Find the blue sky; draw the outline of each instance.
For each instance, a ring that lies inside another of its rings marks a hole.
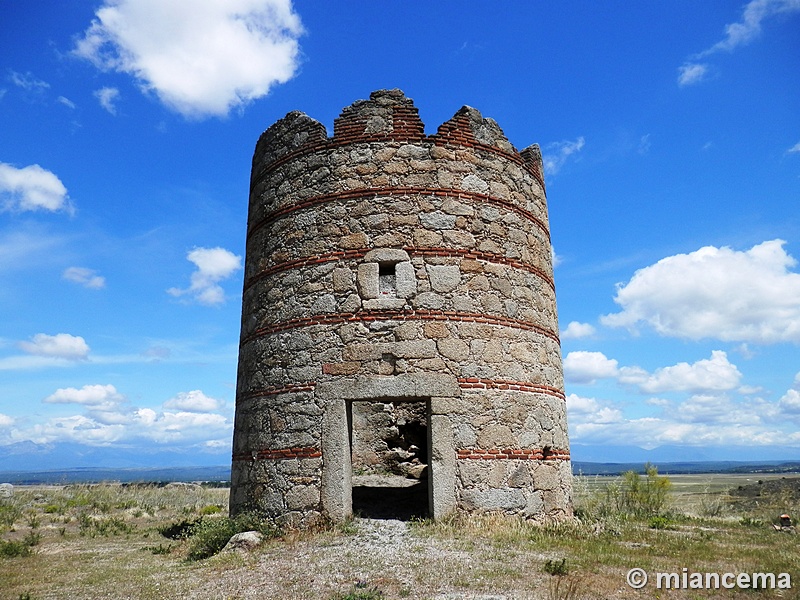
[[[230,456],[250,160],[259,133],[291,110],[302,110],[331,128],[341,109],[376,89],[399,87],[414,100],[430,133],[466,103],[495,119],[518,149],[539,142],[545,159],[573,457],[601,461],[612,447],[682,447],[689,458],[800,458],[800,47],[800,0],[729,2],[387,2],[87,0],[0,3],[0,455],[35,446],[178,453],[200,463],[225,464]]]

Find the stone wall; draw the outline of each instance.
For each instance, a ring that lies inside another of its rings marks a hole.
[[[545,192],[538,146],[517,152],[494,121],[466,106],[428,137],[411,101],[398,90],[379,91],[343,110],[329,139],[322,124],[299,112],[290,113],[261,135],[254,154],[250,197],[233,464],[232,513],[251,507],[302,524],[325,515],[342,519],[348,511],[348,479],[352,468],[346,415],[355,400],[388,403],[425,400],[428,410],[434,517],[454,509],[508,511],[535,517],[570,515],[571,480],[563,382]]]

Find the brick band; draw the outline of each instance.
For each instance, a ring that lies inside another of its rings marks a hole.
[[[426,256],[449,257],[484,261],[494,264],[500,264],[529,272],[539,277],[555,292],[555,286],[554,281],[547,273],[535,266],[521,261],[493,253],[471,250],[436,247],[413,247],[407,246],[402,248],[411,255]],[[277,263],[255,274],[244,283],[244,292],[253,285],[260,280],[268,276],[298,268],[333,262],[363,258],[370,249],[365,248],[351,250],[337,251],[321,254],[311,257],[305,257]]]
[[[254,462],[258,460],[272,460],[295,459],[320,458],[322,454],[318,448],[312,447],[292,447],[294,448],[276,449],[263,449],[233,454],[232,460],[237,462],[239,461]]]
[[[570,461],[570,454],[568,450],[552,449],[548,448],[532,449],[523,449],[511,448],[501,449],[493,448],[488,450],[472,448],[457,450],[457,458],[461,460],[528,460],[551,461]]]
[[[453,188],[410,187],[365,188],[350,190],[315,196],[298,203],[281,208],[266,215],[251,226],[247,235],[248,240],[257,231],[266,225],[294,212],[330,202],[343,200],[415,195],[443,197],[470,201],[481,204],[489,204],[515,212],[536,225],[550,242],[549,230],[546,224],[531,212],[514,203],[504,199],[486,194],[461,190]]]
[[[304,382],[306,383],[292,384],[288,384],[284,386],[259,389],[248,392],[239,396],[240,400],[247,400],[258,397],[263,397],[277,395],[285,393],[292,393],[308,391],[314,391],[317,382]]]
[[[565,394],[561,389],[550,386],[518,381],[469,377],[458,379],[459,386],[463,389],[493,389],[542,393],[564,400],[565,400]]]
[[[255,339],[280,332],[315,325],[328,325],[349,322],[367,322],[387,320],[409,321],[416,320],[448,321],[477,323],[503,326],[536,332],[560,343],[558,334],[545,328],[523,320],[491,315],[453,311],[423,310],[366,310],[355,313],[337,313],[321,314],[281,321],[258,329],[241,340],[242,345],[246,344]]]

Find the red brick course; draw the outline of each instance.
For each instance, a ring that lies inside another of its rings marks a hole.
[[[404,197],[413,196],[431,196],[444,197],[473,202],[477,204],[490,204],[514,212],[533,223],[546,237],[549,243],[550,239],[549,228],[545,222],[528,210],[508,200],[487,194],[466,191],[453,188],[432,188],[408,186],[404,187],[380,187],[349,190],[314,196],[295,204],[289,205],[269,213],[251,225],[247,235],[248,239],[260,228],[296,211],[330,202],[352,199],[361,199],[398,196]]]
[[[532,449],[507,448],[503,449],[494,448],[490,449],[468,448],[457,450],[457,458],[463,460],[528,460],[551,461],[570,461],[570,454],[568,450],[544,448]]]
[[[312,447],[292,447],[294,448],[276,449],[267,449],[255,450],[248,452],[237,453],[232,456],[233,461],[244,461],[253,462],[259,460],[273,460],[318,458],[323,455],[318,448]]]
[[[423,320],[479,323],[502,326],[524,330],[534,331],[551,339],[560,344],[558,333],[524,320],[479,313],[470,313],[454,311],[428,310],[419,309],[417,310],[365,310],[354,313],[336,313],[320,314],[277,322],[258,329],[241,340],[242,346],[258,338],[280,332],[308,326],[337,324],[347,322],[367,322],[391,320],[402,321]]]
[[[550,386],[525,382],[508,380],[468,377],[458,379],[459,385],[462,389],[493,389],[542,393],[556,397],[565,401],[565,394],[561,389]]]
[[[252,398],[270,396],[286,393],[293,393],[311,391],[315,390],[316,382],[303,382],[305,383],[294,384],[290,384],[280,387],[274,387],[255,390],[242,394],[239,397],[244,400],[248,400]]]

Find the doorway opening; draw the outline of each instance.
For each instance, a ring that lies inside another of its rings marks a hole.
[[[423,399],[408,400],[387,399],[377,400],[352,401],[347,403],[347,413],[352,471],[352,500],[353,514],[368,518],[409,520],[413,518],[427,518],[430,514],[430,500],[432,493],[432,481],[429,464],[430,448],[430,401]]]

